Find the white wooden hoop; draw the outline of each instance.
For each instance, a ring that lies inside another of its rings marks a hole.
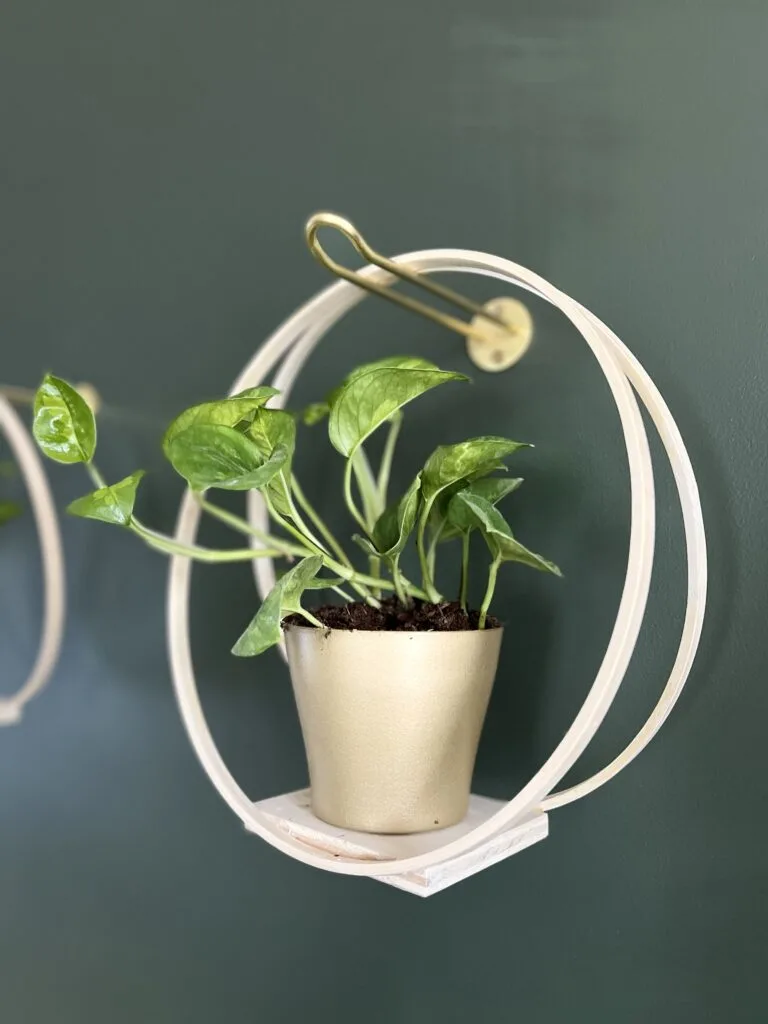
[[[312,849],[278,829],[244,794],[224,764],[205,720],[194,677],[190,647],[188,613],[191,564],[187,558],[174,557],[169,572],[167,619],[169,653],[179,708],[195,751],[217,790],[249,829],[296,859],[319,868],[345,874],[376,877],[419,871],[464,853],[517,822],[536,809],[549,810],[585,795],[610,779],[645,747],[669,714],[687,678],[700,637],[706,598],[706,546],[700,503],[693,469],[675,423],[649,376],[617,337],[595,316],[533,272],[501,257],[466,250],[442,249],[406,254],[396,259],[421,273],[444,271],[474,273],[493,277],[526,289],[561,309],[582,334],[602,369],[617,406],[629,461],[631,496],[631,525],[627,573],[615,625],[600,669],[582,707],[560,743],[529,783],[497,813],[468,833],[427,854],[370,863],[333,857]],[[653,477],[647,438],[632,387],[648,409],[670,459],[683,511],[688,575],[687,607],[679,650],[663,694],[647,722],[626,749],[602,771],[566,791],[552,792],[596,733],[623,680],[641,626],[649,590],[655,534],[655,511]],[[235,383],[232,392],[260,384],[284,357],[275,381],[284,402],[306,358],[328,329],[365,297],[365,293],[344,281],[325,288],[287,320],[263,345]],[[175,538],[190,544],[196,535],[201,510],[188,492],[180,507]],[[259,560],[254,566],[261,595],[274,581],[273,567]],[[361,272],[380,282],[389,283],[391,275],[371,265]],[[250,513],[255,522],[264,523],[264,511],[258,500],[250,500]]]
[[[15,459],[21,469],[34,514],[41,550],[44,587],[43,625],[37,654],[31,673],[19,691],[13,696],[0,696],[0,725],[14,724],[20,720],[24,707],[46,684],[57,662],[62,640],[65,614],[65,586],[63,554],[55,506],[41,460],[26,428],[8,400],[0,394],[0,428],[6,436]]]

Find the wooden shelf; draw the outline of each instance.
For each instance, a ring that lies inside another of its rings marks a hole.
[[[286,833],[330,859],[341,858],[356,861],[388,861],[432,852],[459,838],[488,819],[507,804],[490,798],[472,795],[467,816],[457,825],[444,829],[409,835],[382,835],[345,830],[326,824],[311,812],[309,790],[302,790],[259,802],[254,805]],[[548,833],[548,816],[543,813],[535,813],[516,825],[504,830],[460,856],[449,858],[421,871],[375,876],[377,880],[421,896],[432,895],[544,839]]]

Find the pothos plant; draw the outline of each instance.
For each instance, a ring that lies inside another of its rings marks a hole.
[[[199,404],[182,412],[169,426],[162,441],[165,455],[189,486],[203,511],[251,540],[255,546],[222,550],[182,544],[146,526],[133,511],[143,470],[108,484],[94,463],[97,435],[94,413],[75,388],[62,379],[47,375],[35,395],[33,433],[42,452],[59,463],[83,463],[96,489],[70,504],[69,513],[117,525],[135,534],[152,549],[205,562],[230,562],[268,557],[282,560],[287,567],[232,650],[238,656],[257,655],[280,641],[282,619],[294,613],[318,628],[324,624],[301,603],[306,591],[330,589],[344,602],[360,601],[378,607],[385,593],[408,609],[415,602],[443,603],[436,581],[437,550],[456,540],[460,551],[459,603],[467,611],[471,535],[480,533],[490,553],[488,580],[476,625],[485,628],[500,566],[511,561],[560,576],[557,566],[519,543],[496,504],[520,486],[522,479],[493,475],[506,469],[504,460],[527,445],[502,437],[484,436],[436,448],[400,498],[387,500],[392,465],[405,405],[436,387],[469,379],[418,357],[394,357],[356,367],[324,402],[315,403],[299,415],[268,405],[279,393],[269,386],[251,388],[224,399]],[[355,564],[303,492],[293,466],[298,420],[312,425],[327,419],[329,441],[344,459],[343,502],[360,531],[352,537],[368,558],[365,571]],[[260,491],[275,531],[266,533],[209,499],[212,491]],[[382,457],[375,474],[364,445],[379,428],[387,431]],[[401,569],[401,555],[414,538],[421,575],[416,584]]]

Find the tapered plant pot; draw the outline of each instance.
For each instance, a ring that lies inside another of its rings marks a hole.
[[[503,629],[446,632],[384,632],[324,629],[289,625],[285,631],[288,660],[307,755],[313,813],[323,821],[339,827],[368,832],[406,834],[443,828],[460,822],[468,809],[471,780],[480,736],[497,667]]]

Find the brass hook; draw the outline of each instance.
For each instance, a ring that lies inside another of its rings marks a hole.
[[[477,324],[466,322],[431,307],[409,296],[396,293],[392,288],[373,281],[333,260],[322,247],[317,236],[321,227],[337,229],[366,261],[387,271],[397,278],[407,281],[477,317],[481,317],[512,334],[516,334],[516,329],[495,313],[429,278],[379,254],[373,250],[353,224],[345,218],[329,212],[319,212],[308,219],[305,229],[305,235],[308,247],[317,260],[337,276],[400,306],[470,338],[477,334]]]

